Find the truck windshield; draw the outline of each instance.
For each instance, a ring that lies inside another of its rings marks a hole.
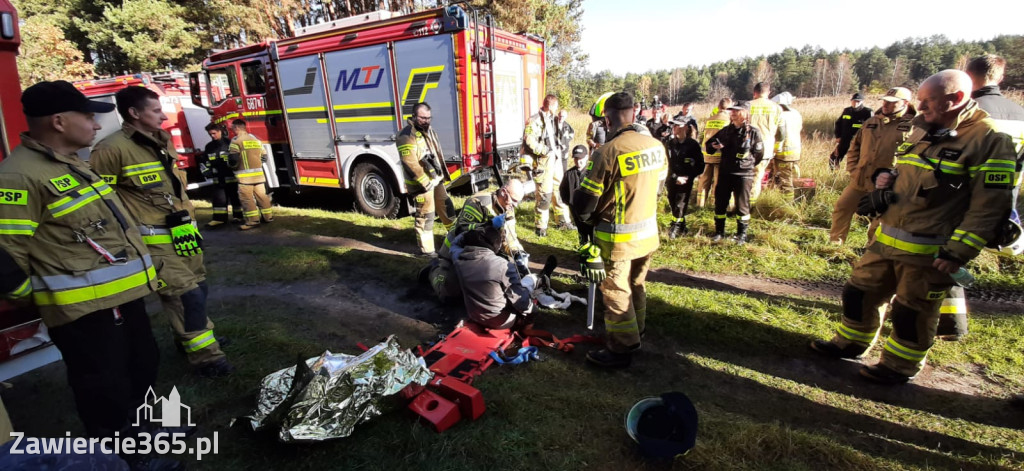
[[[234,67],[215,69],[208,71],[209,81],[209,85],[213,98],[214,104],[219,104],[227,99],[240,96],[239,86]]]

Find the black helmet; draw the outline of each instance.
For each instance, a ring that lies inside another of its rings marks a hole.
[[[680,392],[669,392],[657,397],[649,397],[641,400],[634,405],[627,414],[625,422],[627,433],[639,446],[644,455],[653,458],[670,458],[687,452],[695,446],[698,421],[696,409],[687,396]]]

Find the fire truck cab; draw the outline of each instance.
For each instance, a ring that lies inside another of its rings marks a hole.
[[[264,168],[269,187],[288,187],[297,192],[306,186],[352,190],[358,210],[379,217],[397,217],[407,189],[395,141],[417,102],[431,105],[433,127],[438,134],[453,187],[467,185],[474,190],[485,186],[493,172],[509,167],[517,158],[525,121],[538,109],[544,93],[544,43],[538,38],[504,32],[493,27],[492,20],[453,6],[401,16],[381,11],[305,28],[295,38],[273,40],[215,54],[204,60],[202,71],[189,76],[193,103],[208,108],[215,122],[227,124],[238,117],[247,120],[249,131],[265,142],[268,158]]]

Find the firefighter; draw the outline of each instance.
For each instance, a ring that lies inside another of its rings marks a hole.
[[[907,139],[910,133],[912,120],[917,113],[909,101],[912,97],[910,90],[902,87],[889,89],[883,99],[883,105],[877,114],[864,122],[864,126],[850,144],[846,168],[850,175],[850,181],[835,204],[830,232],[830,242],[841,245],[847,240],[852,218],[862,198],[874,190],[873,177],[878,170],[894,168],[896,147]],[[868,230],[870,246],[877,221],[873,219]]]
[[[444,156],[436,133],[431,126],[431,109],[428,103],[422,102],[414,105],[409,122],[399,134],[396,143],[402,163],[407,189],[414,207],[415,230],[421,255],[436,256],[434,244],[433,226],[439,210],[441,221],[447,230],[455,220],[455,210],[454,205],[448,195],[444,183],[450,183],[450,177],[444,163]]]
[[[846,155],[849,149],[851,143],[856,133],[861,129],[863,122],[872,116],[873,112],[871,108],[864,106],[864,97],[862,93],[858,92],[851,97],[851,106],[844,109],[841,115],[835,122],[834,127],[835,147],[830,156],[829,165],[832,170],[837,169],[840,163]]]
[[[100,127],[93,114],[113,112],[113,104],[89,100],[69,82],[40,82],[26,89],[21,98],[29,129],[8,158],[0,162],[0,293],[17,303],[34,303],[64,361],[80,417],[90,437],[109,437],[129,425],[148,388],[156,383],[159,352],[142,299],[156,288],[156,269],[135,223],[113,189],[76,156],[77,151],[90,145]]]
[[[231,141],[228,151],[229,166],[234,170],[234,175],[237,180],[238,192],[238,198],[242,206],[245,223],[238,228],[242,230],[248,230],[258,227],[263,219],[267,224],[273,222],[272,202],[270,197],[267,193],[265,184],[266,180],[262,166],[266,159],[266,155],[261,141],[247,131],[247,123],[241,119],[234,119],[231,124],[235,136]]]
[[[201,165],[204,177],[213,180],[210,196],[212,205],[212,220],[205,225],[211,228],[219,226],[229,221],[229,214],[228,207],[230,202],[232,218],[238,222],[242,222],[243,213],[239,197],[238,184],[233,172],[228,165],[230,140],[223,125],[213,123],[209,123],[205,128],[211,138],[204,148],[205,163]]]
[[[114,132],[99,142],[92,151],[90,162],[94,170],[116,189],[126,208],[138,224],[143,240],[153,257],[158,273],[158,294],[176,337],[196,373],[202,376],[214,377],[228,375],[235,369],[227,360],[214,334],[214,325],[206,315],[207,284],[202,252],[202,238],[195,225],[194,209],[187,195],[184,172],[176,166],[177,156],[169,133],[161,129],[161,123],[166,120],[157,93],[142,87],[128,87],[117,92],[115,96],[118,111],[124,122],[120,132]]]
[[[972,98],[976,100],[980,108],[988,113],[993,120],[997,130],[1008,134],[1013,139],[1018,156],[1017,173],[1013,191],[1014,201],[1018,202],[1021,178],[1022,157],[1021,153],[1024,136],[1024,108],[1002,96],[999,85],[1003,78],[1006,63],[1005,59],[993,54],[987,54],[972,59],[968,64],[966,70],[972,81]],[[941,338],[947,340],[958,340],[968,333],[968,315],[969,311],[963,287],[955,286],[950,289],[940,309],[940,317],[937,334]],[[1018,219],[1020,210],[1015,202],[1014,206]]]
[[[645,331],[646,301],[645,280],[653,253],[660,246],[656,216],[658,192],[667,175],[667,156],[664,146],[633,122],[633,98],[627,92],[613,94],[595,105],[596,114],[607,118],[611,134],[608,142],[594,153],[591,168],[572,198],[573,209],[580,218],[594,227],[594,242],[580,246],[581,272],[593,283],[599,283],[604,303],[606,338],[606,348],[588,353],[587,361],[602,367],[628,367],[633,355],[641,346],[641,334]]]
[[[691,126],[689,120],[673,121],[673,137],[667,140],[665,145],[668,152],[669,166],[669,174],[666,185],[671,212],[674,219],[669,228],[669,238],[674,239],[687,232],[685,216],[695,179],[704,171],[703,152],[699,143],[694,137],[695,128]]]
[[[524,190],[522,182],[517,179],[509,179],[502,187],[495,191],[482,191],[467,199],[457,218],[453,227],[445,236],[444,244],[438,251],[438,257],[430,262],[421,276],[426,278],[441,302],[445,303],[457,299],[461,299],[461,290],[454,269],[451,251],[459,236],[466,232],[493,222],[496,218],[500,220],[499,224],[505,233],[501,254],[515,261],[525,276],[529,257],[518,240],[515,222],[515,209],[524,198]]]
[[[705,207],[709,195],[711,195],[718,182],[721,153],[716,149],[712,154],[705,150],[704,160],[705,168],[698,181],[697,188],[697,205],[701,208]],[[707,142],[713,138],[716,133],[730,123],[730,113],[727,109],[734,104],[731,98],[722,98],[719,102],[717,107],[704,124],[704,128],[699,139],[702,149],[706,149]]]
[[[751,188],[759,184],[755,179],[755,170],[764,157],[765,145],[758,129],[750,124],[748,116],[750,107],[748,103],[739,102],[727,108],[730,113],[730,124],[717,133],[705,144],[705,152],[721,152],[721,160],[718,183],[715,188],[715,232],[711,242],[718,242],[724,239],[727,214],[730,198],[735,199],[735,215],[737,222],[737,231],[733,239],[739,244],[745,244],[748,239],[747,231],[750,219]]]
[[[530,288],[522,284],[522,276],[514,263],[501,255],[503,244],[504,232],[500,226],[488,224],[463,234],[465,248],[457,247],[453,250],[453,259],[460,282],[468,317],[473,321],[487,328],[505,329],[526,325],[533,312],[534,305]]]
[[[776,142],[774,148],[774,157],[771,164],[771,179],[785,195],[792,197],[794,193],[794,178],[799,178],[799,163],[801,155],[801,135],[803,124],[802,115],[792,107],[793,97],[791,93],[785,92],[772,98],[782,109],[782,117],[786,130],[786,138]]]
[[[555,172],[560,174],[562,153],[559,149],[559,130],[555,119],[559,110],[559,102],[557,96],[548,94],[545,98],[541,110],[530,118],[524,131],[523,144],[523,165],[531,167],[535,182],[535,211],[536,217],[535,232],[538,237],[546,237],[550,210],[554,208],[555,218],[559,220],[559,229],[568,229],[571,225],[566,208],[554,192]]]
[[[573,224],[567,201],[562,198],[558,190],[567,167],[567,161],[570,155],[572,143],[576,133],[568,121],[568,112],[564,109],[560,109],[556,119],[557,137],[559,156],[557,164],[548,163],[552,174],[552,209],[559,222],[557,228],[561,230],[576,230],[576,226]]]
[[[919,112],[909,138],[898,146],[895,171],[878,173],[875,190],[862,201],[863,207],[881,215],[875,241],[856,264],[843,293],[843,318],[832,341],[815,340],[810,347],[824,355],[837,358],[861,357],[875,341],[881,328],[880,308],[892,298],[891,318],[893,326],[878,364],[859,369],[862,376],[887,385],[908,382],[921,370],[935,337],[942,300],[955,275],[993,239],[1010,212],[1015,153],[1010,136],[995,131],[994,123],[970,96],[971,80],[964,71],[946,70],[927,78],[918,90]]]
[[[758,130],[768,157],[760,161],[756,166],[754,178],[750,193],[750,204],[754,203],[760,195],[767,167],[771,161],[771,153],[776,142],[786,141],[788,137],[788,132],[782,117],[782,108],[777,104],[769,99],[771,91],[770,85],[765,82],[758,82],[753,89],[753,99],[747,105],[749,116],[748,124]]]

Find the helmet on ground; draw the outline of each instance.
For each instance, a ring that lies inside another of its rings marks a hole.
[[[696,409],[687,396],[679,392],[667,392],[658,397],[648,397],[637,402],[626,415],[625,424],[627,433],[638,445],[644,455],[653,458],[670,458],[687,452],[695,446],[698,421]]]

